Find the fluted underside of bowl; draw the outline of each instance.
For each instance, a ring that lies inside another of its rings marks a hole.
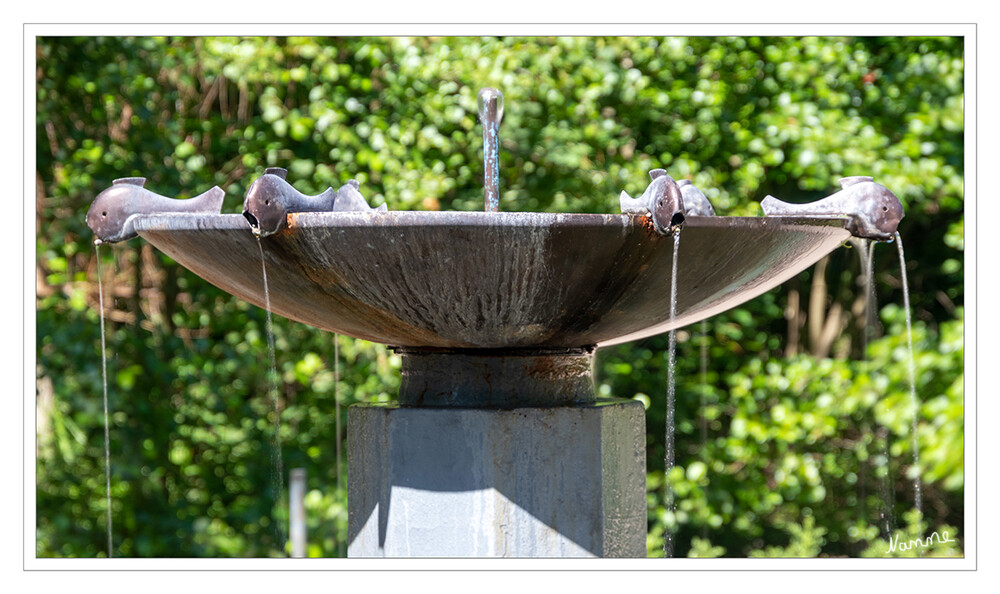
[[[843,218],[737,217],[688,217],[681,233],[678,263],[677,317],[671,324],[669,301],[674,238],[656,234],[646,218],[630,215],[389,211],[289,214],[287,230],[260,240],[266,264],[272,312],[326,330],[394,346],[449,348],[556,348],[614,344],[658,334],[726,311],[784,282],[842,244],[849,236]],[[259,246],[244,217],[233,215],[154,215],[139,217],[134,226],[141,236],[182,265],[227,292],[263,308],[265,301]]]

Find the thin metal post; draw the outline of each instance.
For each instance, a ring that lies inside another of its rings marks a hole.
[[[503,116],[503,94],[495,88],[483,88],[478,95],[478,111],[483,130],[485,206],[485,212],[499,212],[499,126]]]
[[[306,471],[303,467],[290,470],[289,495],[289,536],[291,544],[291,558],[303,558],[307,556],[306,543],[306,517],[304,503],[306,487]]]

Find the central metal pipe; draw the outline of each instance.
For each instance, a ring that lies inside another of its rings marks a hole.
[[[483,129],[485,212],[499,212],[499,126],[502,119],[504,106],[503,95],[500,91],[494,88],[483,88],[478,95],[478,110]]]
[[[401,383],[398,400],[402,406],[504,409],[523,407],[548,407],[577,406],[595,402],[597,397],[592,374],[593,348],[553,349],[442,349],[393,347],[402,360]]]

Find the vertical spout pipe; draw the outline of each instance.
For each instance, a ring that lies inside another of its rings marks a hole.
[[[478,95],[478,111],[483,130],[485,212],[499,212],[499,126],[503,116],[503,95],[499,90],[492,88],[483,88]]]

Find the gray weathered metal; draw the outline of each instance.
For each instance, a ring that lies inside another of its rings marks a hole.
[[[683,179],[676,182],[681,191],[685,216],[715,216],[715,212],[711,203],[702,191],[689,180]]]
[[[592,377],[593,349],[434,349],[397,347],[396,351],[401,357],[401,383],[397,402],[405,406],[437,406],[506,409],[518,407],[537,407],[570,406],[594,402],[597,397]]]
[[[282,168],[271,167],[266,169],[264,174],[252,183],[245,197],[243,207],[243,216],[247,219],[254,234],[264,237],[277,233],[285,227],[288,214],[306,212],[358,211],[373,210],[359,191],[359,183],[355,180],[350,180],[336,191],[332,187],[317,196],[310,196],[300,193],[286,181],[287,171]],[[383,204],[376,209],[384,212],[388,208]]]
[[[687,217],[679,246],[677,318],[671,323],[668,300],[674,240],[655,231],[649,217],[593,214],[372,211],[290,214],[285,230],[260,240],[267,266],[272,310],[280,315],[323,329],[394,346],[475,349],[530,348],[571,348],[619,343],[657,334],[721,313],[764,292],[810,266],[849,237],[846,218],[797,218]],[[134,226],[142,237],[192,271],[231,294],[264,307],[259,248],[246,220],[236,214],[193,217],[147,216],[137,218]]]
[[[849,218],[847,229],[854,235],[861,238],[880,240],[891,240],[904,214],[900,201],[892,192],[883,186],[874,182],[872,177],[863,176],[843,177],[839,181],[843,189],[835,194],[814,202],[805,204],[792,204],[784,202],[772,196],[768,196],[761,202],[761,206],[767,216],[806,216],[829,217],[845,216]]]
[[[668,234],[674,230],[683,223],[685,216],[684,202],[680,188],[664,169],[654,169],[649,172],[652,181],[641,196],[636,199],[631,198],[628,193],[623,190],[619,197],[620,207],[623,214],[643,215],[648,214],[655,230],[661,234]]]
[[[494,88],[483,88],[478,95],[478,109],[480,121],[483,128],[484,176],[484,211],[489,212],[499,212],[499,127],[503,117],[504,106],[502,93]]]
[[[133,224],[136,216],[152,214],[220,214],[225,192],[216,185],[201,195],[188,199],[175,199],[160,195],[144,188],[146,179],[141,177],[129,177],[114,180],[112,186],[100,193],[91,205],[85,220],[100,241],[112,243],[126,240],[136,236]]]

